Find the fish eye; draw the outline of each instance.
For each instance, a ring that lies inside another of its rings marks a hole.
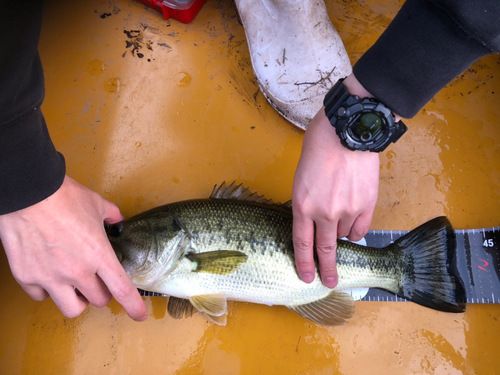
[[[121,223],[116,223],[118,224],[106,225],[106,233],[111,236],[116,237],[120,235],[123,229],[123,224]]]

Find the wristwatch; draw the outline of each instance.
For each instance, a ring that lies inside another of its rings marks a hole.
[[[401,121],[396,122],[395,117],[391,110],[382,103],[373,98],[363,98],[349,93],[343,83],[344,79],[340,79],[330,90],[325,97],[324,101],[325,113],[340,139],[341,143],[350,150],[356,150],[376,152],[381,152],[391,143],[396,142],[407,130],[406,125]]]

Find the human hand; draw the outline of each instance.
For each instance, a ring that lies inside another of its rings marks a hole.
[[[113,204],[70,178],[66,177],[60,189],[43,201],[22,210],[0,216],[0,237],[6,252],[13,275],[26,292],[35,300],[40,301],[50,296],[64,315],[69,318],[79,316],[90,303],[98,308],[108,304],[112,295],[121,304],[132,319],[143,322],[147,317],[146,307],[136,288],[120,264],[106,236],[103,222],[116,223],[123,219],[118,208]],[[75,288],[82,294],[77,295]]]
[[[323,284],[330,288],[336,287],[338,280],[336,261],[337,238],[347,237],[351,240],[358,241],[368,232],[378,196],[379,170],[379,157],[378,153],[349,150],[342,145],[334,129],[331,125],[322,108],[308,126],[303,142],[302,152],[294,178],[292,199],[293,211],[293,239],[297,270],[301,279],[309,284],[315,277],[315,264],[313,254],[315,245],[319,263],[319,270]]]

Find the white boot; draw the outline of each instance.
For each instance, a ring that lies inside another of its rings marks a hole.
[[[325,95],[338,79],[345,77],[351,73],[351,65],[343,43],[330,20],[323,0],[234,0],[245,30],[255,76],[262,92],[271,105],[286,119],[304,131],[310,121],[320,109]]]

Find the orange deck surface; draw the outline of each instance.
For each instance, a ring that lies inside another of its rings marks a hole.
[[[290,199],[294,171],[299,157],[303,135],[273,110],[258,89],[251,67],[245,35],[231,0],[209,0],[191,24],[163,20],[162,15],[132,0],[50,1],[46,2],[40,50],[45,70],[47,94],[43,109],[56,147],[66,156],[69,175],[117,204],[127,217],[167,202],[208,196],[214,184],[236,180],[281,202]],[[469,305],[466,313],[454,315],[434,311],[411,303],[357,302],[355,317],[343,327],[322,328],[284,308],[230,302],[227,327],[220,327],[207,322],[198,314],[186,320],[175,320],[166,315],[166,298],[145,297],[150,315],[145,323],[132,322],[115,300],[102,309],[90,308],[77,319],[65,319],[50,299],[39,303],[30,299],[12,277],[4,252],[0,251],[0,374],[391,374],[500,374],[500,305]],[[415,118],[407,121],[409,132],[381,155],[381,179],[379,199],[371,229],[408,230],[437,215],[447,215],[457,229],[500,226],[500,56],[488,56],[475,64],[436,96]],[[327,1],[327,8],[353,62],[377,39],[399,8],[401,1]]]

